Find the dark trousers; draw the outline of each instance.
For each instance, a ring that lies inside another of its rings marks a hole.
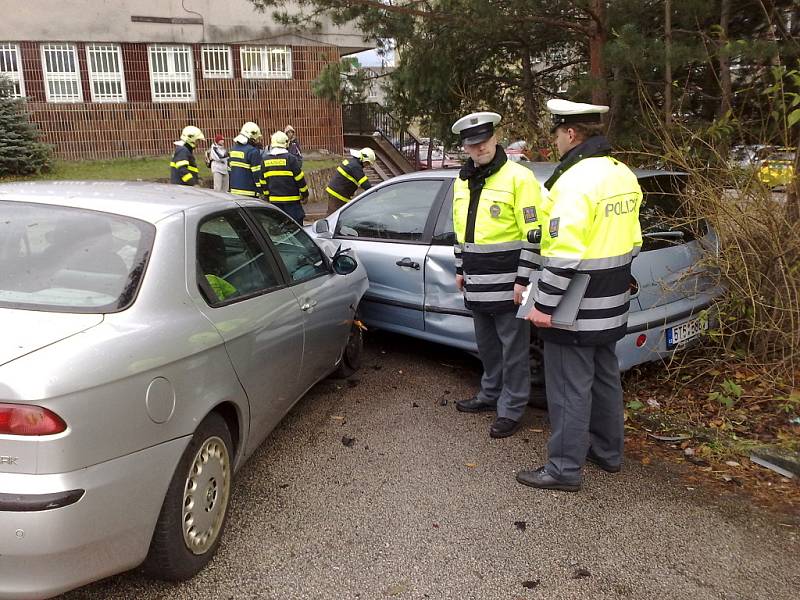
[[[300,201],[292,201],[288,202],[275,202],[271,204],[280,209],[289,216],[295,220],[298,224],[303,225],[303,220],[305,216],[305,212]]]
[[[473,319],[479,355],[483,365],[484,371],[481,381],[481,388],[477,396],[480,401],[487,404],[497,404],[497,416],[519,421],[524,413],[530,394],[530,325],[528,321],[516,318],[516,310],[493,313],[473,311]]]
[[[544,353],[546,389],[551,431],[548,447],[549,459],[545,469],[551,476],[566,483],[580,482],[582,469],[589,449],[603,461],[613,465],[621,465],[624,442],[624,420],[623,397],[618,361],[615,352],[615,342],[599,346],[576,346],[544,342]]]
[[[327,194],[328,202],[327,211],[327,215],[331,214],[346,204],[347,203],[329,194]]]

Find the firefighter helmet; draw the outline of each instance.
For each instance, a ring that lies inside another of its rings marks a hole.
[[[370,148],[366,147],[359,150],[354,150],[356,149],[350,151],[351,155],[359,159],[363,162],[368,163],[374,163],[376,160],[376,156],[374,151]]]
[[[259,127],[256,123],[252,122],[245,122],[240,131],[240,135],[247,137],[248,139],[257,140],[261,139],[262,135],[261,131]]]
[[[185,126],[182,131],[180,138],[181,140],[194,146],[199,140],[206,139],[203,133],[197,126]]]
[[[288,148],[289,140],[287,134],[281,131],[277,131],[272,134],[270,142],[271,147]]]

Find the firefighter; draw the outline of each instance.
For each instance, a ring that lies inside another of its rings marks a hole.
[[[536,470],[518,472],[517,481],[536,488],[578,492],[582,483],[582,468],[587,460],[609,473],[620,471],[623,455],[623,395],[615,344],[626,334],[630,292],[631,262],[641,249],[642,237],[638,216],[643,195],[636,177],[624,164],[610,156],[611,147],[602,133],[601,116],[609,107],[551,99],[546,106],[553,115],[552,132],[562,161],[545,184],[550,193],[541,215],[544,224],[541,243],[543,270],[534,292],[535,305],[528,316],[544,342],[545,377],[551,428],[546,465]],[[576,321],[570,329],[552,323],[552,316],[576,272],[589,274],[590,280],[580,303]]]
[[[245,122],[235,139],[229,153],[230,157],[229,163],[230,173],[229,179],[230,193],[250,197],[260,197],[263,183],[262,174],[262,162],[261,153],[256,145],[262,136],[260,129],[257,124],[250,122]]]
[[[508,160],[494,133],[494,126],[502,119],[498,113],[478,112],[459,119],[452,127],[452,132],[459,135],[464,149],[469,156],[453,186],[453,221],[456,238],[456,287],[464,293],[465,304],[472,312],[478,351],[484,369],[479,392],[472,398],[455,402],[458,411],[471,413],[496,411],[496,417],[490,427],[489,437],[502,438],[513,435],[519,428],[530,394],[530,324],[517,316],[517,309],[530,276],[538,261],[534,246],[527,239],[528,232],[539,228],[540,187],[530,169]]]
[[[179,185],[194,186],[199,182],[199,172],[193,151],[196,146],[198,141],[205,139],[202,131],[198,128],[194,126],[185,126],[181,133],[180,140],[173,142],[176,147],[170,165],[170,183]]]
[[[277,131],[271,136],[269,156],[263,162],[263,176],[265,183],[263,187],[265,198],[302,225],[305,214],[302,204],[307,202],[309,195],[308,186],[298,158],[288,152],[289,139],[285,132]]]
[[[350,150],[352,157],[343,160],[341,165],[337,167],[337,171],[326,189],[328,196],[328,210],[326,214],[330,214],[350,201],[355,191],[360,187],[364,190],[369,190],[371,184],[364,172],[364,165],[374,163],[376,159],[375,152],[369,148],[364,148],[360,150]]]

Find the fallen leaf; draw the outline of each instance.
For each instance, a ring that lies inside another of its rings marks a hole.
[[[478,465],[475,463],[465,463],[465,466],[470,468],[474,468]]]
[[[651,464],[651,458],[646,456],[641,459],[641,463],[644,465],[648,465]]]
[[[340,421],[345,421],[345,417],[336,415],[337,416],[331,416],[332,421],[333,420]]]
[[[724,462],[726,465],[732,467],[741,467],[741,464],[738,462],[732,460]]]
[[[533,428],[530,430],[535,433],[543,433],[544,431],[543,429]]]
[[[433,523],[433,528],[439,529],[437,528],[439,528],[439,524],[437,523]]]
[[[522,586],[527,589],[533,589],[535,588],[540,584],[540,580],[536,579],[538,580],[532,580],[524,581],[522,582]]]

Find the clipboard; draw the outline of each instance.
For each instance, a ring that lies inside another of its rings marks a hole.
[[[561,329],[570,329],[574,327],[579,310],[580,304],[585,294],[591,279],[590,275],[586,273],[575,273],[572,278],[568,287],[552,316],[552,324]],[[517,318],[525,319],[535,305],[533,290],[533,286],[537,286],[541,271],[531,273],[531,281],[523,294],[523,302],[517,312]]]

